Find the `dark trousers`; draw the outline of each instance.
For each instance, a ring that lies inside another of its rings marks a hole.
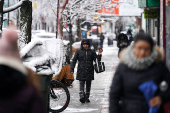
[[[86,94],[87,98],[89,98],[91,87],[91,82],[93,81],[89,80],[85,80],[87,81],[80,81],[80,92],[84,92],[85,85],[86,83]]]
[[[118,59],[120,56],[120,52],[122,51],[121,47],[118,52]]]
[[[100,46],[103,50],[103,40],[101,40],[100,42]]]

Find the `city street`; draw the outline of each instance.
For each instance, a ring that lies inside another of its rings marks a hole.
[[[170,0],[0,0],[0,61],[1,67],[0,98],[0,113],[53,113],[57,112],[68,113],[114,113],[115,111],[123,113],[146,113],[152,111],[159,113],[167,113],[170,109],[170,50]],[[118,52],[121,53],[121,62],[118,56]],[[103,73],[96,73],[93,68],[95,63],[95,71]],[[11,86],[13,86],[12,90],[7,91]],[[105,65],[105,72],[103,66],[102,61]],[[93,51],[97,51],[95,55]]]
[[[102,73],[98,74],[95,73],[95,79],[92,83],[92,86],[90,100],[91,102],[87,104],[83,104],[79,102],[79,81],[75,80],[72,88],[69,88],[70,93],[71,97],[70,103],[67,109],[63,112],[61,113],[108,113],[109,102],[108,101],[109,97],[110,85],[112,81],[113,75],[117,66],[119,62],[119,60],[117,56],[118,49],[117,46],[116,41],[114,41],[114,45],[110,47],[108,47],[107,42],[107,40],[105,39],[103,51],[102,61],[104,61],[106,69],[106,71]],[[76,79],[76,73],[75,74],[74,73]],[[74,71],[76,72],[76,70]]]

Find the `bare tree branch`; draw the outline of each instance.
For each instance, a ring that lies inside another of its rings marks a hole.
[[[3,8],[3,13],[7,13],[14,10],[18,8],[22,5],[24,1],[28,1],[26,0],[21,0],[21,1],[12,6],[11,6],[7,8]]]

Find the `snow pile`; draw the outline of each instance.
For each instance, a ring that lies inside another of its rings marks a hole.
[[[64,52],[65,47],[63,41],[59,39],[54,39],[50,40],[42,40],[44,41],[38,40],[33,40],[20,51],[21,58],[25,59],[24,60],[23,64],[27,66],[27,67],[31,69],[38,74],[48,75],[53,74],[54,76],[59,74],[61,70],[63,62],[64,62],[63,59],[66,53],[67,52]]]
[[[76,49],[80,48],[81,46],[81,42],[82,41],[73,43],[72,47]]]
[[[3,8],[3,13],[6,13],[16,9],[22,5],[24,1],[25,1],[27,0],[22,0],[20,1],[12,6],[11,6],[7,8]]]
[[[97,111],[99,109],[88,108],[84,109],[80,108],[82,109],[72,108],[68,108],[63,112],[66,113],[72,113],[70,112],[74,113],[72,112],[77,113],[79,113],[84,112],[82,113],[86,112],[89,113],[90,112]]]

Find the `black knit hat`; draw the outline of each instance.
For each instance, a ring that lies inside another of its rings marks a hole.
[[[152,50],[154,46],[154,42],[152,38],[149,34],[144,33],[140,33],[138,34],[134,37],[134,41],[135,43],[139,41],[140,40],[141,40],[145,41],[149,43],[151,47]]]
[[[88,39],[83,39],[82,41],[82,45],[86,44],[89,45],[90,45],[90,40]]]

